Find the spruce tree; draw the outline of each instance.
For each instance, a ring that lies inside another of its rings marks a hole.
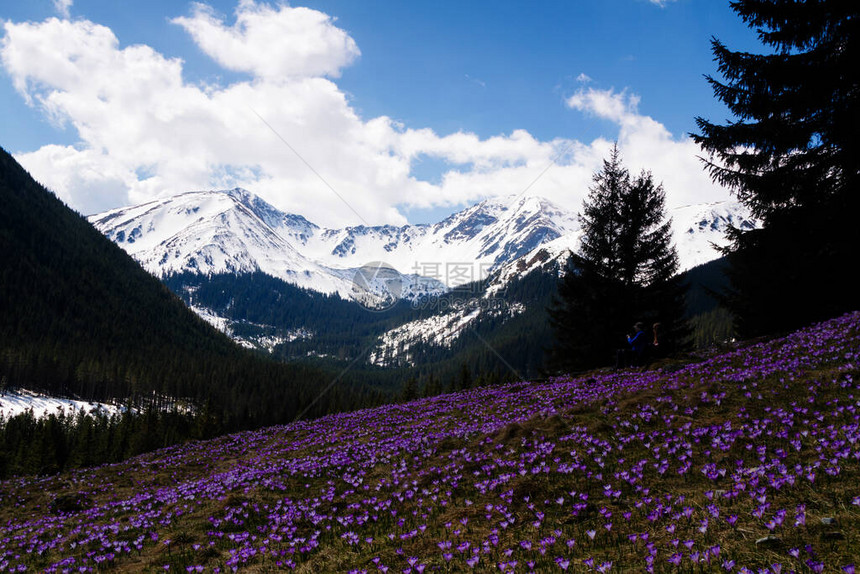
[[[700,132],[692,136],[707,154],[705,161],[713,179],[729,187],[763,224],[763,228],[743,233],[733,229],[728,256],[732,288],[726,298],[741,335],[748,336],[786,330],[860,306],[860,291],[846,281],[843,268],[857,259],[855,253],[860,235],[855,219],[860,203],[858,196],[860,108],[860,2],[842,0],[743,0],[730,3],[733,9],[757,34],[769,53],[757,54],[733,51],[716,39],[711,42],[722,81],[708,76],[716,97],[726,105],[735,118],[720,125],[697,117]]]
[[[612,364],[617,350],[626,344],[625,335],[636,321],[647,323],[646,336],[651,337],[651,325],[659,320],[668,339],[679,343],[686,333],[683,320],[684,305],[682,288],[677,277],[678,259],[671,237],[671,222],[665,214],[665,193],[661,185],[655,183],[651,174],[644,171],[633,179],[624,167],[616,145],[600,171],[596,173],[580,217],[582,236],[578,252],[571,255],[554,304],[549,310],[549,319],[556,338],[549,354],[549,367],[553,370],[576,370]]]

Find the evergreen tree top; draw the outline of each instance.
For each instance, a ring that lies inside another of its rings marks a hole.
[[[857,145],[857,132],[860,127],[860,2],[844,0],[821,0],[802,2],[794,0],[740,0],[731,3],[732,7],[750,27],[755,28],[762,43],[771,49],[771,53],[761,54],[733,51],[716,39],[711,42],[722,80],[707,76],[717,98],[728,107],[735,119],[719,125],[700,117],[696,119],[700,133],[691,135],[708,155],[705,162],[714,180],[730,188],[765,223],[781,212],[799,207],[821,205],[856,190],[860,171],[860,152]]]

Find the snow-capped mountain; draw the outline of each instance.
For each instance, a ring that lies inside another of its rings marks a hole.
[[[361,226],[324,230],[309,237],[299,249],[314,259],[335,267],[356,268],[370,261],[380,261],[401,272],[413,272],[425,277],[438,279],[450,287],[486,278],[494,269],[527,253],[541,244],[564,236],[575,237],[579,227],[575,216],[560,209],[545,199],[534,197],[512,197],[489,199],[452,215],[433,225],[381,226]]]
[[[681,270],[686,270],[717,258],[721,255],[713,246],[723,247],[727,245],[726,232],[731,227],[746,230],[754,229],[757,225],[748,212],[739,202],[718,202],[713,203],[682,206],[668,211],[668,215],[672,218],[675,244],[678,250]]]
[[[262,271],[301,286],[328,293],[336,292],[346,297],[355,296],[356,277],[364,278],[367,265],[397,271],[399,296],[409,298],[484,278],[495,268],[523,255],[543,243],[565,236],[574,237],[578,228],[576,217],[537,197],[486,200],[433,225],[379,226],[356,226],[339,229],[323,229],[299,215],[283,213],[246,190],[191,192],[131,207],[116,209],[89,217],[93,224],[157,276],[184,271],[203,273]]]
[[[318,227],[301,216],[282,212],[245,190],[235,189],[227,191],[191,192],[131,207],[117,209],[89,217],[91,223],[135,258],[150,272],[160,277],[170,273],[188,271],[203,274],[261,271],[300,286],[326,293],[336,292],[345,297],[355,296],[357,284],[365,285],[361,280],[366,274],[363,268],[372,261],[366,260],[352,266],[348,264],[356,258],[337,264],[338,256],[328,257],[336,264],[327,266],[325,258],[313,257],[325,249],[323,244],[331,233]],[[442,282],[407,272],[398,273],[397,297],[408,298],[445,291]]]
[[[319,290],[329,292],[340,287],[339,277],[299,253],[289,240],[308,232],[312,233],[315,227],[302,218],[289,218],[250,193],[238,189],[225,192],[188,193],[127,208],[117,209],[91,217],[90,221],[109,238],[122,247],[152,273],[159,276],[172,272],[192,271],[204,274],[223,272],[241,273],[260,270],[303,285],[303,277],[314,276],[314,286]]]
[[[158,277],[183,270],[201,274],[263,272],[299,286],[325,293],[337,293],[371,308],[387,308],[401,299],[433,298],[454,287],[481,280],[478,300],[504,300],[507,285],[539,268],[552,273],[560,273],[567,255],[578,246],[580,228],[577,216],[542,198],[515,196],[485,200],[434,224],[395,226],[356,226],[339,229],[324,229],[298,214],[284,213],[244,189],[227,190],[190,192],[132,207],[117,209],[90,217],[92,223]],[[378,364],[404,364],[415,345],[448,346],[467,329],[486,319],[504,321],[526,311],[522,305],[483,305],[440,309],[432,316],[408,321],[382,334],[369,360]],[[754,224],[740,204],[725,202],[686,206],[670,210],[682,271],[720,256],[714,245],[725,245],[725,232],[730,225],[750,229]],[[285,331],[259,324],[262,340],[239,337],[240,343],[267,349],[283,340],[312,337],[311,330]],[[193,307],[197,313],[236,338],[225,312]]]
[[[506,300],[505,289],[513,281],[539,269],[556,275],[563,272],[565,260],[576,245],[579,234],[561,236],[541,244],[526,254],[496,267],[485,283],[485,288],[480,294],[479,299],[461,307],[450,307],[444,312],[437,315],[408,322],[382,334],[370,355],[370,362],[380,365],[412,365],[411,349],[420,345],[448,347],[466,331],[489,317],[514,316],[525,311],[521,303]],[[669,215],[672,219],[674,240],[679,253],[681,270],[686,270],[715,259],[720,255],[716,248],[727,245],[725,235],[730,225],[745,230],[755,228],[755,223],[740,204],[728,202],[685,206],[670,210]]]
[[[93,224],[157,276],[183,271],[202,273],[262,271],[292,283],[326,293],[336,292],[346,297],[366,296],[368,290],[385,301],[387,296],[412,298],[485,278],[523,258],[532,259],[537,249],[544,248],[556,256],[576,247],[580,229],[576,215],[563,210],[541,197],[512,197],[487,199],[434,224],[395,226],[355,226],[338,229],[323,229],[300,215],[284,213],[244,189],[222,191],[202,191],[186,193],[132,207],[116,209],[89,217]],[[682,268],[688,268],[718,257],[710,243],[724,244],[723,234],[729,223],[743,227],[753,225],[738,204],[722,203],[682,207],[671,211]],[[385,271],[386,279],[367,285],[367,266]]]

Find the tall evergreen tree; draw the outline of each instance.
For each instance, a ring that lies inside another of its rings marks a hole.
[[[665,217],[665,193],[661,185],[654,183],[652,175],[644,171],[633,179],[624,167],[616,145],[600,171],[596,173],[580,217],[583,232],[579,252],[571,255],[554,304],[549,310],[550,323],[556,337],[549,355],[548,365],[555,370],[583,369],[608,364],[613,361],[615,351],[625,344],[624,334],[635,321],[661,322],[668,338],[679,342],[684,334],[683,314],[684,306],[682,287],[677,277],[678,259],[671,237],[671,221]]]
[[[739,333],[746,336],[785,330],[860,306],[860,291],[846,281],[843,268],[855,261],[860,229],[855,222],[860,202],[858,198],[860,103],[860,3],[848,0],[741,0],[730,3],[734,11],[750,26],[770,53],[756,54],[732,51],[716,39],[711,42],[723,81],[708,77],[717,98],[725,103],[736,119],[720,125],[697,117],[700,133],[692,135],[707,154],[706,163],[713,179],[729,187],[763,223],[762,229],[742,233],[734,229],[729,254],[731,289],[727,300],[736,317]]]

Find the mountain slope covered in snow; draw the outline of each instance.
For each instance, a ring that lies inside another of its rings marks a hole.
[[[158,277],[185,270],[202,274],[262,271],[296,285],[356,299],[356,277],[368,277],[360,271],[369,264],[389,274],[386,288],[395,297],[412,299],[489,277],[492,273],[523,258],[533,258],[537,249],[546,248],[556,257],[576,247],[580,235],[577,214],[567,212],[543,198],[522,196],[488,199],[433,224],[394,226],[355,226],[338,229],[323,229],[300,215],[283,213],[244,189],[190,192],[132,207],[116,209],[90,217],[92,223]],[[719,257],[711,244],[724,244],[724,231],[730,223],[745,228],[753,225],[738,204],[722,203],[682,207],[671,211],[682,268],[688,268]]]

